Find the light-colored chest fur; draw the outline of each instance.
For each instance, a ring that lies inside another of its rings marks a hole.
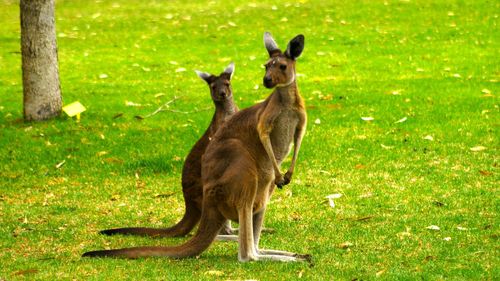
[[[294,136],[299,120],[299,116],[297,112],[292,108],[284,108],[278,117],[274,120],[273,127],[271,134],[270,133],[271,142],[276,159],[279,165],[287,157],[290,151]]]

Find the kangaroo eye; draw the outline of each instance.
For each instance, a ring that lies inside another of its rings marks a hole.
[[[284,71],[284,69],[285,71],[287,66],[283,64],[284,65],[280,65],[280,69]]]

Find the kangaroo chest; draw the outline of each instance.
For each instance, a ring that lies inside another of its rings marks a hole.
[[[271,142],[276,159],[279,164],[288,156],[293,140],[299,119],[298,113],[292,109],[284,109],[281,113],[275,120],[273,124],[273,128],[271,134],[270,133]]]

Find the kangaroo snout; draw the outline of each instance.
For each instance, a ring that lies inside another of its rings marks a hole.
[[[272,88],[274,86],[273,83],[272,78],[269,76],[264,76],[263,83],[266,88]]]

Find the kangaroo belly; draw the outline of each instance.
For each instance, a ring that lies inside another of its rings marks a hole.
[[[276,159],[279,164],[287,157],[290,151],[296,129],[299,120],[296,112],[292,110],[286,110],[276,118],[271,135],[271,142]]]

